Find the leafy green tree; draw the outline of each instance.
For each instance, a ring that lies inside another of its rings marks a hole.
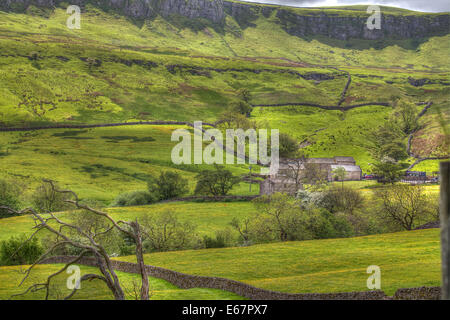
[[[252,110],[252,108],[250,104],[244,101],[239,101],[231,104],[231,108],[230,106],[231,111],[248,116],[249,116]]]
[[[392,184],[399,180],[403,173],[402,174],[403,166],[400,164],[396,163],[392,161],[383,160],[377,162],[372,165],[372,171],[376,176],[381,177],[381,181],[384,183],[392,183]]]
[[[357,190],[350,187],[344,187],[340,188],[336,186],[332,186],[332,187],[323,192],[323,199],[321,199],[321,204],[332,213],[344,212],[353,215],[357,209],[362,209],[364,205],[365,200],[361,193]]]
[[[248,88],[242,88],[237,91],[238,96],[240,99],[241,100],[247,103],[251,103],[250,102],[252,98],[251,94]]]
[[[151,177],[148,182],[148,187],[149,193],[156,196],[160,200],[165,200],[174,198],[182,196],[188,192],[188,184],[187,180],[183,178],[180,174],[170,171],[164,171],[160,173],[159,177]]]
[[[312,239],[311,230],[306,229],[306,217],[300,211],[299,202],[295,199],[284,193],[273,193],[275,194],[262,196],[253,200],[256,210],[255,216],[252,220],[251,231],[251,236],[255,242],[282,241]]]
[[[418,127],[419,126],[418,121],[416,109],[413,105],[405,103],[401,103],[399,106],[399,124],[401,128],[402,131],[406,134],[410,134],[414,132]]]
[[[239,114],[246,115],[246,117],[250,116],[251,110],[252,112],[252,107],[250,103],[251,97],[252,99],[251,94],[249,90],[245,88],[240,88],[236,93],[239,100],[235,102],[232,103],[229,108],[229,111]]]
[[[299,144],[297,140],[287,134],[283,133],[279,133],[279,153],[280,157],[285,158],[295,158],[298,154],[299,148]]]
[[[366,146],[374,159],[380,160],[386,157],[392,158],[396,161],[405,160],[407,157],[405,140],[406,136],[399,125],[397,121],[392,119],[387,121],[381,126],[369,133],[366,140]]]
[[[0,180],[0,207],[4,206],[16,210],[18,210],[20,206],[20,188],[16,184],[8,182],[4,180]],[[8,217],[13,215],[8,209],[4,209],[0,208],[0,218]]]
[[[395,141],[388,142],[380,146],[379,151],[379,155],[383,158],[385,157],[393,159],[396,161],[399,161],[404,160],[408,158],[408,156],[404,142],[402,141],[396,140],[398,141],[393,140]]]
[[[324,208],[319,208],[315,206],[311,206],[303,207],[300,201],[285,194],[280,193],[276,193],[269,196],[265,195],[254,200],[256,211],[255,216],[250,220],[249,233],[249,238],[254,242],[287,241],[339,237],[344,237],[352,234],[352,228],[345,218],[336,216]]]
[[[220,115],[218,121],[221,128],[226,129],[241,129],[245,130],[250,129],[257,129],[258,126],[256,122],[249,119],[243,114],[237,111],[230,108]]]
[[[196,176],[197,182],[195,193],[216,196],[223,196],[227,194],[234,186],[240,184],[241,178],[232,174],[229,170],[223,168],[223,166],[215,165],[215,170],[203,170]]]

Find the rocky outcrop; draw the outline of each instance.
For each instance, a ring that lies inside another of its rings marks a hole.
[[[325,11],[308,12],[308,13],[298,11],[282,6],[272,6],[224,1],[225,12],[229,15],[235,18],[241,27],[251,26],[260,14],[268,18],[275,10],[278,21],[285,31],[292,35],[302,37],[320,35],[341,40],[356,39],[364,39],[375,40],[388,38],[395,39],[421,38],[446,34],[450,32],[450,15],[445,13],[439,14],[423,14],[403,16],[399,15],[381,14],[381,30],[369,30],[367,27],[367,20],[370,15],[362,12],[358,15],[350,13],[348,15],[332,13],[328,13]]]
[[[193,19],[198,18],[206,19],[220,26],[224,25],[226,15],[232,16],[242,28],[252,26],[257,18],[262,16],[267,18],[275,12],[277,21],[285,31],[292,35],[303,37],[314,36],[318,35],[342,40],[355,39],[368,39],[372,40],[422,38],[446,34],[450,31],[450,17],[449,13],[435,14],[413,14],[403,15],[381,14],[381,29],[369,30],[366,25],[369,14],[362,12],[337,13],[333,11],[329,12],[325,10],[299,10],[282,6],[235,2],[223,0],[71,0],[69,3],[84,6],[89,3],[99,7],[106,11],[111,10],[118,11],[129,17],[141,19],[151,18],[158,14],[164,17],[169,17],[173,15],[178,15]],[[29,5],[51,8],[60,5],[65,0],[0,0],[0,10],[25,11]]]
[[[432,36],[441,35],[449,33],[450,21],[448,14],[444,14],[408,16],[392,15],[382,14],[381,19],[381,29],[368,30],[367,25],[367,20],[370,15],[354,16],[345,16],[332,14],[328,14],[323,12],[315,15],[300,15],[290,11],[282,9],[277,12],[280,23],[286,31],[290,34],[298,36],[319,35],[325,36],[342,40],[355,39],[365,39],[374,40],[390,38],[388,39],[395,39],[422,38]]]
[[[157,13],[166,18],[172,15],[180,15],[189,18],[202,18],[207,19],[217,24],[223,24],[225,17],[223,9],[223,0],[70,0],[70,4],[83,7],[89,3],[107,11],[112,9],[118,11],[131,18],[144,19],[153,18]],[[0,4],[0,9],[7,11],[11,10],[21,12],[25,11],[30,5],[47,8],[53,8],[68,2],[64,0],[2,0]]]

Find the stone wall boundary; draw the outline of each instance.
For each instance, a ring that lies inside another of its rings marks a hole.
[[[435,300],[440,298],[440,287],[427,287],[398,289],[393,297],[389,297],[382,290],[375,290],[359,292],[327,293],[288,293],[273,291],[255,287],[239,281],[218,277],[214,277],[191,275],[155,266],[145,265],[146,269],[149,276],[165,280],[182,289],[199,288],[203,288],[218,289],[231,292],[246,298],[253,300],[385,300],[400,299],[404,300],[417,299]],[[134,263],[116,260],[111,260],[115,270],[130,273],[139,273],[138,265]],[[46,264],[67,263],[75,258],[74,256],[54,256],[44,260],[39,264]],[[97,263],[93,257],[83,257],[77,264],[96,267]]]

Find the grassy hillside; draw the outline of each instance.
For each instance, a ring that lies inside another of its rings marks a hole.
[[[2,50],[0,57],[0,126],[31,126],[55,123],[92,123],[137,120],[192,120],[214,121],[237,97],[236,91],[241,88],[249,89],[253,97],[252,104],[313,103],[327,105],[336,105],[347,80],[346,72],[350,72],[352,80],[343,105],[373,102],[391,102],[393,96],[398,96],[403,101],[413,103],[432,100],[434,105],[422,120],[424,128],[415,134],[412,151],[423,156],[445,154],[441,130],[437,121],[437,108],[448,118],[448,68],[449,36],[435,37],[407,45],[408,40],[398,40],[381,49],[364,48],[364,39],[356,43],[321,38],[304,39],[287,34],[276,21],[275,17],[258,16],[251,26],[241,27],[228,15],[226,27],[221,31],[207,25],[195,31],[181,20],[158,18],[141,23],[88,6],[82,16],[82,29],[73,31],[65,27],[67,15],[61,8],[45,14],[37,10],[28,14],[0,13],[0,43]],[[305,149],[312,156],[353,155],[365,170],[371,160],[366,150],[358,145],[369,129],[381,124],[393,110],[389,108],[370,106],[348,112],[328,111],[304,107],[283,108],[263,111],[257,107],[251,116],[256,119],[265,121],[269,126],[294,135],[301,141],[305,139],[313,143]],[[407,82],[410,77],[414,79],[429,79],[429,83],[417,88]],[[311,75],[327,76],[328,80],[316,81]],[[358,8],[351,7],[339,12],[358,12]],[[0,151],[4,155],[6,146],[2,145]],[[18,172],[30,170],[21,166]],[[106,196],[93,196],[104,200]]]
[[[181,289],[166,281],[155,278],[149,278],[151,300],[226,300],[231,299],[236,300],[243,299],[239,296],[229,292],[213,289],[202,289],[198,288],[188,289]],[[27,266],[15,267],[17,266],[5,267],[0,267],[0,300],[8,300],[12,295],[24,292],[28,286],[41,281],[45,281],[47,276],[59,270],[64,265],[38,265],[21,287],[17,287],[23,277],[22,273]],[[111,300],[114,298],[105,284],[101,281],[93,281],[82,282],[81,287],[71,299],[74,300]],[[68,295],[71,291],[66,287],[67,274],[63,273],[52,280],[50,295],[49,299],[61,299]],[[119,278],[127,299],[131,300],[135,299],[132,293],[133,287],[133,281],[140,281],[139,275],[120,272],[116,272]],[[45,298],[45,291],[39,291],[20,296],[14,297],[11,299],[32,300],[41,300]],[[84,266],[80,266],[81,270],[81,275],[94,273],[99,274],[98,269]]]
[[[397,288],[424,286],[440,286],[440,262],[439,229],[429,229],[354,238],[290,242],[220,249],[209,249],[149,254],[145,256],[146,263],[190,274],[209,276],[219,276],[241,281],[258,287],[285,292],[334,292],[367,291],[366,282],[368,275],[365,269],[370,265],[378,265],[381,269],[381,289],[391,296]],[[240,299],[236,295],[219,290],[201,289],[181,290],[162,280],[150,278],[150,287],[154,299]],[[0,299],[6,299],[12,294],[21,292],[17,285],[22,276],[18,271],[25,267],[0,267],[0,278],[2,285],[0,289]],[[82,284],[82,289],[74,298],[109,299],[112,298],[102,283],[94,281]],[[58,265],[42,265],[37,267],[28,283],[34,283],[57,269]],[[65,284],[66,276],[56,278],[56,288],[59,295],[66,293]],[[117,272],[126,287],[130,286],[136,275]],[[82,267],[82,274],[92,272],[94,268]],[[38,294],[31,294],[24,298],[43,298]],[[119,260],[134,261],[134,257],[123,257]]]
[[[96,200],[108,205],[119,194],[126,191],[143,190],[147,189],[147,182],[149,175],[158,175],[160,171],[169,170],[177,171],[188,179],[191,194],[196,182],[194,178],[199,171],[206,168],[210,168],[206,165],[174,165],[171,160],[171,150],[178,143],[171,141],[171,131],[184,126],[160,126],[142,125],[138,126],[106,127],[102,128],[76,130],[62,129],[41,130],[30,132],[4,132],[0,134],[0,143],[3,151],[0,155],[0,177],[19,180],[29,188],[26,192],[30,192],[45,179],[50,179],[54,180],[78,193],[81,198]],[[230,194],[249,194],[249,184],[244,183],[234,188]],[[244,165],[227,165],[236,174],[248,174],[248,168]],[[258,194],[260,186],[253,184],[252,194]]]
[[[130,221],[140,217],[145,214],[154,214],[165,211],[170,211],[174,213],[180,221],[184,222],[189,221],[197,226],[197,230],[200,235],[205,235],[214,236],[216,231],[223,230],[228,227],[231,220],[236,217],[240,220],[251,215],[256,210],[254,205],[250,202],[246,201],[232,202],[200,202],[178,201],[139,206],[117,207],[103,208],[116,220],[121,220]],[[13,236],[23,234],[32,234],[34,223],[30,215],[19,216],[0,219],[0,241],[8,239]],[[371,180],[369,181],[350,181],[345,183],[346,186],[357,189],[370,201],[374,188],[380,188],[375,181]],[[427,194],[436,195],[439,193],[439,185],[428,185],[424,187]],[[69,219],[75,212],[61,212],[55,214],[63,220]],[[233,231],[236,237],[238,236],[237,231]],[[340,184],[340,182],[335,182],[335,184]]]
[[[378,265],[381,269],[381,289],[391,295],[399,288],[425,286],[439,286],[441,277],[440,272],[440,238],[438,229],[428,229],[415,231],[342,239],[302,241],[219,249],[209,249],[149,254],[145,256],[146,263],[190,274],[209,276],[218,276],[241,281],[262,288],[287,292],[333,292],[366,291],[367,267],[371,265]],[[134,261],[134,257],[120,258],[119,260]]]
[[[414,133],[411,150],[418,157],[449,155],[441,124],[450,120],[450,60],[450,35],[402,40],[340,40],[316,36],[299,37],[288,34],[274,11],[268,15],[258,11],[246,24],[227,15],[224,26],[216,26],[205,20],[158,16],[148,21],[132,20],[118,12],[106,11],[88,4],[83,10],[80,31],[66,28],[66,8],[51,10],[30,7],[26,14],[0,12],[0,128],[109,123],[160,120],[215,122],[229,106],[240,99],[238,93],[241,88],[250,90],[253,108],[248,117],[263,128],[277,129],[296,138],[309,157],[353,156],[364,173],[370,172],[370,164],[374,162],[365,145],[369,132],[383,124],[398,111],[392,102],[398,98],[400,102],[416,106],[418,114],[429,100],[433,105],[420,120],[420,129]],[[382,290],[391,295],[397,288],[440,285],[439,229],[432,229],[352,238],[279,243],[240,247],[155,253],[146,255],[146,263],[192,274],[223,277],[242,281],[258,287],[287,292],[337,292],[366,290],[366,268],[370,265],[381,266]],[[107,206],[122,192],[146,189],[149,176],[167,170],[179,172],[189,182],[189,195],[195,188],[195,175],[207,165],[174,165],[171,159],[173,129],[185,128],[193,132],[191,127],[170,125],[135,125],[82,129],[51,129],[9,132],[0,131],[0,178],[24,186],[23,205],[29,205],[31,192],[46,178],[74,191],[84,200],[93,200],[103,207]],[[256,210],[251,202],[167,202],[147,206],[106,208],[115,220],[132,220],[145,214],[171,210],[182,221],[194,222],[200,235],[214,236],[216,231],[228,228],[233,217],[241,219]],[[152,278],[150,284],[154,299],[241,299],[236,295],[218,290],[200,289],[181,290],[164,281]],[[29,215],[0,219],[0,241],[18,235],[32,233],[33,221]],[[321,8],[285,8],[296,14],[319,16],[325,12],[336,17],[366,17],[365,6]],[[0,300],[20,291],[17,287],[23,267],[0,267]],[[102,283],[94,282],[85,283],[75,299],[111,299]],[[257,195],[260,186],[242,183],[229,192],[235,195]],[[57,269],[57,265],[39,265],[30,281],[37,281]],[[383,6],[382,11],[394,16],[422,16],[422,13]],[[347,182],[370,197],[374,181]],[[437,171],[438,161],[429,159],[414,168],[431,173]],[[342,108],[362,103],[369,105],[348,110],[329,110],[305,105],[337,106],[340,101]],[[248,165],[226,165],[235,175],[243,175],[249,172]],[[57,277],[57,298],[65,294],[65,276]],[[126,287],[131,285],[136,275],[118,273]],[[341,96],[349,75],[352,79],[341,102]],[[437,193],[439,186],[427,186],[427,192]],[[56,213],[66,220],[73,212]],[[41,294],[29,294],[26,299],[42,298]],[[83,267],[83,272],[92,272],[93,268]],[[133,256],[118,259],[133,261]]]
[[[177,218],[181,221],[185,222],[189,221],[198,226],[197,231],[202,235],[208,235],[213,236],[216,230],[222,230],[227,227],[234,217],[241,219],[247,216],[255,210],[254,206],[248,202],[221,202],[207,203],[185,202],[176,202],[172,203],[161,203],[145,206],[127,207],[109,208],[105,210],[116,220],[121,220],[130,221],[140,217],[144,214],[150,213],[152,214],[169,210],[176,214]],[[33,219],[28,215],[15,217],[0,219],[0,241],[8,239],[14,235],[29,234],[33,232],[32,228],[34,225]],[[62,219],[67,220],[72,213],[58,213],[57,215]]]

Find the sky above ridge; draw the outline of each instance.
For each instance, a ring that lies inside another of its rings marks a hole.
[[[411,10],[426,12],[446,12],[450,11],[450,0],[371,0],[373,1],[365,0],[244,0],[242,1],[265,3],[285,5],[302,7],[321,6],[332,6],[366,4],[380,5],[398,7]]]

